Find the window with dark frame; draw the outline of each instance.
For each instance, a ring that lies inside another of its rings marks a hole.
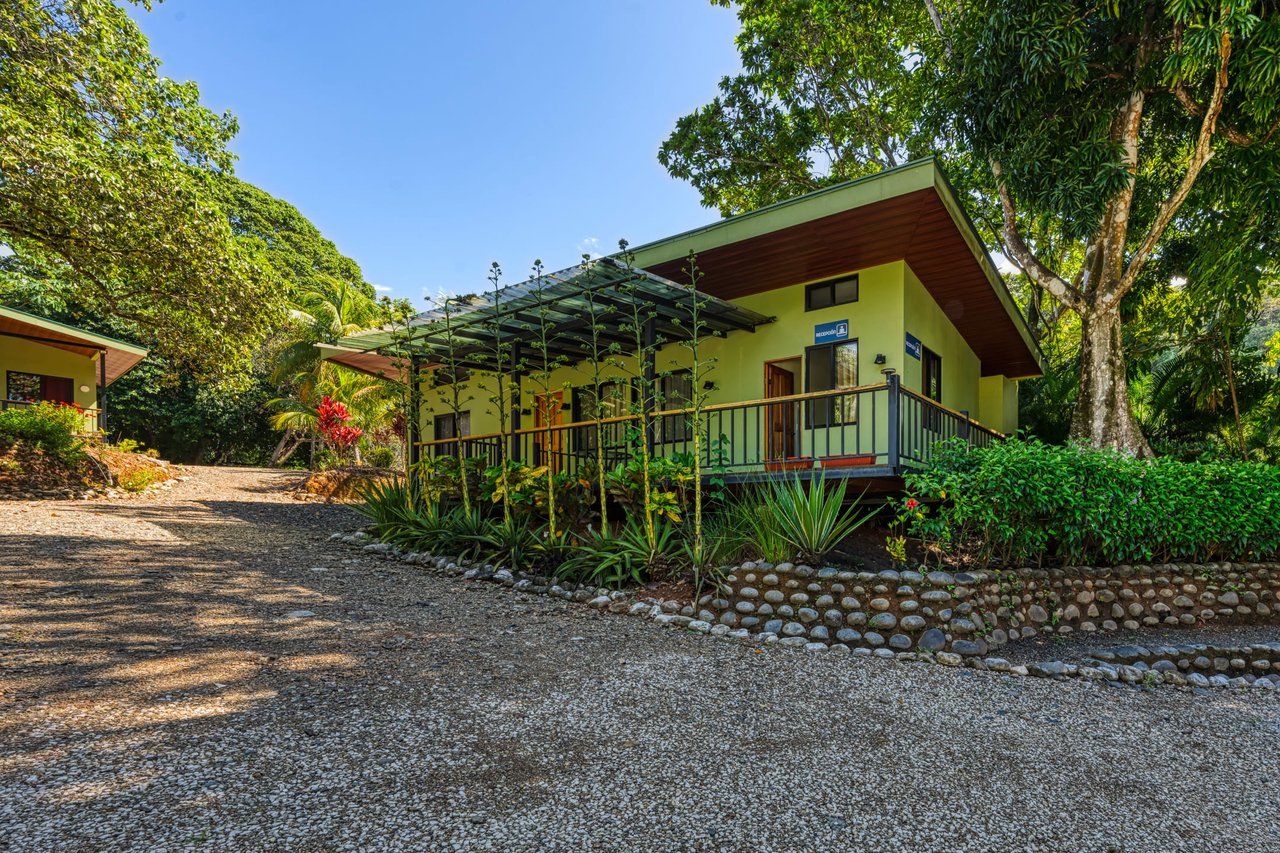
[[[659,379],[661,398],[660,408],[664,410],[688,408],[693,400],[692,374],[690,370],[682,369],[671,373]],[[692,439],[692,426],[689,415],[683,414],[662,416],[657,426],[657,442],[670,442],[687,441]]]
[[[943,389],[942,381],[942,359],[938,354],[927,348],[922,347],[921,359],[922,379],[922,392],[925,397],[941,405]],[[942,426],[942,413],[933,407],[925,406],[924,427],[935,432],[940,431]]]
[[[445,441],[452,439],[464,438],[470,435],[470,411],[456,413],[452,412],[435,416],[433,438],[438,441]],[[458,448],[458,442],[447,443],[435,445],[435,455],[456,455]]]
[[[44,375],[18,371],[6,371],[5,399],[13,401],[35,403],[45,401],[70,404],[74,402],[74,381],[70,378]]]
[[[627,384],[619,381],[601,382],[599,389],[599,417],[604,420],[628,416],[633,401]],[[597,416],[597,407],[594,387],[581,387],[573,389],[572,402],[572,421],[581,423],[595,420]],[[610,453],[625,447],[628,423],[621,421],[603,424],[600,432],[603,437],[605,450]],[[575,447],[579,451],[594,451],[596,447],[596,427],[592,424],[579,427],[574,430]]]
[[[812,284],[805,286],[805,310],[810,311],[858,301],[859,295],[858,275],[853,275]]]
[[[858,341],[854,340],[808,347],[806,351],[806,392],[814,392],[856,387],[858,383]],[[853,424],[857,421],[857,397],[834,397],[810,401],[806,406],[806,423],[811,428],[821,428]]]

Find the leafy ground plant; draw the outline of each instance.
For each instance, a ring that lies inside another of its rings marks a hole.
[[[841,479],[829,489],[823,478],[817,476],[805,483],[798,480],[773,482],[767,494],[767,500],[777,535],[793,547],[797,556],[805,560],[820,560],[836,548],[848,535],[875,516],[874,510],[859,515],[855,505],[845,506],[847,482]]]

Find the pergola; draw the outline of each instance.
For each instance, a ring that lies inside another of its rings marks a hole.
[[[360,371],[389,378],[418,377],[423,368],[442,367],[486,371],[516,379],[528,371],[530,358],[568,366],[607,353],[642,352],[645,383],[651,387],[656,378],[654,351],[660,345],[754,329],[775,319],[611,258],[602,258],[497,290],[496,294],[452,298],[446,306],[417,315],[406,323],[344,338],[334,345],[319,345],[327,359]],[[518,405],[513,407],[512,431],[520,429]],[[417,412],[418,381],[409,385]]]

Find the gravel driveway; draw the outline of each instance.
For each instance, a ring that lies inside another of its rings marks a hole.
[[[294,502],[283,494],[295,475],[238,469],[196,469],[191,480],[161,495],[110,502],[0,504],[0,849],[18,851],[139,850],[962,850],[1280,850],[1280,700],[1269,691],[1123,690],[1076,680],[1064,683],[931,666],[750,648],[552,599],[430,574],[330,544],[328,533],[360,524],[348,509]]]

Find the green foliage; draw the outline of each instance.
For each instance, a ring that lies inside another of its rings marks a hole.
[[[840,479],[830,488],[821,477],[814,477],[806,483],[797,479],[789,481],[773,481],[766,497],[770,510],[770,516],[778,535],[792,546],[798,556],[807,560],[820,560],[837,547],[847,536],[874,516],[874,510],[859,516],[855,506],[844,507],[847,481]]]
[[[743,29],[737,39],[743,73],[720,80],[718,95],[710,104],[680,119],[659,153],[659,161],[674,177],[689,180],[701,195],[704,204],[728,215],[753,209],[825,186],[878,171],[928,152],[935,140],[918,121],[929,90],[928,76],[919,65],[920,50],[938,43],[922,3],[875,0],[854,3],[823,0],[797,3],[786,0],[712,0],[718,5],[735,8]]]
[[[364,452],[364,460],[371,466],[379,468],[391,468],[395,463],[396,454],[393,448],[386,446],[373,446]]]
[[[642,520],[632,516],[616,534],[605,528],[582,537],[572,548],[569,557],[561,564],[560,571],[563,576],[594,585],[618,587],[640,584],[666,573],[671,569],[674,556],[681,551],[680,537],[673,524],[660,520],[654,521],[652,539]]]
[[[131,492],[140,492],[157,482],[162,481],[162,475],[158,471],[150,469],[138,469],[120,474],[116,479],[119,487]]]
[[[648,508],[653,514],[673,522],[680,522],[689,505],[689,497],[694,481],[694,461],[691,453],[677,453],[667,457],[649,457],[648,461],[638,453],[606,474],[605,483],[610,495],[619,504],[630,512],[640,512],[646,504],[645,496],[646,470],[649,487]]]
[[[1002,565],[1039,564],[1048,559],[1071,564],[1111,565],[1128,562],[1267,560],[1280,555],[1280,467],[1240,462],[1194,463],[1165,458],[1145,462],[1123,454],[1071,445],[1056,448],[1035,440],[1009,440],[985,449],[972,449],[957,443],[937,449],[931,469],[907,476],[907,488],[917,500],[939,502],[935,513],[927,517],[928,530],[912,524],[910,533],[973,552],[983,563],[994,559]]]
[[[483,531],[471,534],[479,546],[478,557],[497,566],[504,566],[514,569],[529,569],[546,556],[549,544],[539,538],[538,533],[522,519],[513,517],[482,524]],[[458,511],[467,516],[466,510],[460,507]]]
[[[278,312],[280,302],[268,271],[236,240],[218,199],[216,183],[234,159],[227,147],[237,128],[233,118],[201,107],[197,86],[164,78],[145,38],[126,10],[111,0],[12,0],[0,19],[0,127],[0,240],[15,252],[4,266],[19,265],[34,278],[60,288],[93,310],[125,317],[151,332],[164,353],[211,371],[247,361]]]
[[[776,515],[774,505],[766,499],[767,495],[758,489],[746,489],[729,502],[721,516],[723,526],[729,530],[737,531],[746,538],[744,549],[772,563],[787,561],[795,556],[795,548],[782,534]]]
[[[78,409],[49,402],[45,402],[30,407],[9,409],[0,412],[0,439],[29,444],[65,461],[69,461],[79,453],[83,443],[76,437],[84,430],[84,417]]]

